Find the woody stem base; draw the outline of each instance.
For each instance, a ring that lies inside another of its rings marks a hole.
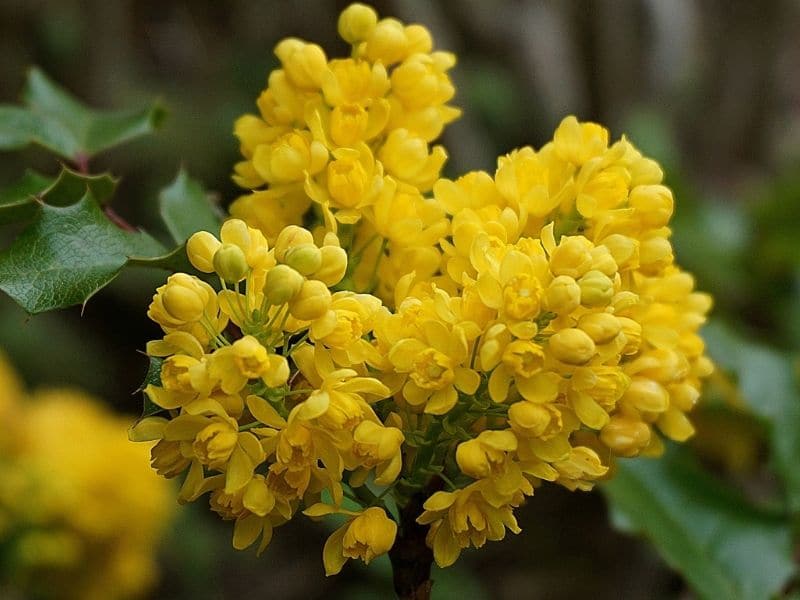
[[[393,580],[395,592],[400,600],[429,600],[433,583],[430,576],[433,559],[432,551],[425,542],[428,526],[417,524],[416,519],[422,511],[422,503],[424,499],[419,495],[415,495],[401,512],[401,519],[396,540],[389,554],[393,572]]]

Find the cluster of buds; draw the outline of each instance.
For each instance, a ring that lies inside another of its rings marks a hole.
[[[174,274],[155,296],[149,314],[167,334],[147,347],[150,355],[161,361],[161,386],[151,385],[145,392],[166,413],[140,422],[132,431],[138,439],[159,440],[153,451],[153,466],[168,477],[188,470],[180,498],[190,501],[210,491],[212,509],[235,521],[234,546],[267,545],[273,529],[300,511],[315,519],[335,512],[348,518],[325,545],[326,572],[337,572],[348,558],[370,559],[389,550],[409,517],[428,527],[427,541],[439,566],[452,565],[463,549],[519,531],[513,511],[545,481],[582,491],[613,474],[613,460],[661,453],[664,437],[681,442],[694,433],[688,416],[712,367],[698,332],[712,303],[709,296],[695,291],[693,277],[676,266],[668,227],[674,203],[660,168],[624,138],[610,145],[606,129],[567,116],[543,148],[524,147],[499,158],[496,173],[475,171],[454,180],[438,178],[445,152],[427,146],[458,113],[446,104],[454,92],[445,71],[455,63],[452,55],[431,51],[431,37],[424,28],[377,17],[372,9],[355,3],[341,14],[338,31],[352,46],[352,57],[328,61],[320,47],[293,39],[282,41],[275,50],[282,63],[259,100],[260,117],[244,116],[235,125],[245,160],[236,166],[235,181],[255,191],[234,203],[219,240],[204,232],[194,235],[186,249],[198,271],[218,274],[218,289],[189,274]]]

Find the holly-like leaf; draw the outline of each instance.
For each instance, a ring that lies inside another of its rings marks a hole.
[[[796,466],[800,452],[800,396],[794,374],[794,367],[790,359],[777,351],[744,338],[718,322],[713,321],[703,329],[711,356],[719,366],[735,373],[738,377],[739,389],[750,410],[767,425],[769,432],[772,466],[781,477],[785,489],[788,508],[795,513],[800,512],[800,469]]]
[[[733,490],[727,488],[701,469],[686,451],[672,448],[659,460],[640,459],[620,461],[618,472],[612,480],[602,486],[617,516],[615,521],[646,535],[667,562],[684,576],[699,597],[710,599],[755,600],[773,598],[794,571],[789,522],[784,516],[769,513],[747,502]]]
[[[173,183],[160,192],[160,211],[163,219],[173,239],[180,244],[184,243],[193,233],[204,230],[218,235],[221,219],[219,212],[210,201],[201,184],[197,181],[189,177],[185,170],[181,169]]]
[[[35,213],[36,205],[36,197],[53,183],[52,179],[29,169],[14,183],[0,191],[0,225],[30,218]]]
[[[161,123],[165,115],[164,110],[156,104],[144,109],[120,111],[99,111],[87,107],[49,79],[41,70],[34,68],[30,70],[22,96],[23,106],[0,105],[0,149],[14,149],[23,147],[31,143],[36,143],[73,162],[82,163],[93,155],[119,144],[154,131]]]
[[[9,247],[0,253],[0,288],[19,303],[25,310],[32,314],[79,304],[85,304],[95,293],[114,279],[127,261],[129,256],[158,256],[166,251],[155,239],[140,231],[124,231],[109,221],[89,191],[81,200],[74,204],[62,207],[43,204],[36,218]]]
[[[142,383],[137,391],[142,392],[143,401],[143,408],[141,418],[149,417],[164,410],[151,401],[147,395],[143,393],[143,391],[148,385],[152,385],[162,387],[161,376],[161,369],[164,359],[150,356],[148,370]]]
[[[96,175],[85,175],[63,166],[61,171],[53,183],[40,193],[40,197],[45,203],[56,206],[67,206],[77,202],[86,194],[87,188],[91,193],[93,198],[101,204],[105,204],[111,199],[119,180],[108,173]]]

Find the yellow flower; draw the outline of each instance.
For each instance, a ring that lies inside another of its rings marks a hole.
[[[403,387],[403,397],[412,406],[424,406],[424,411],[431,414],[445,414],[457,403],[459,391],[469,395],[475,392],[480,382],[480,378],[477,372],[463,365],[468,359],[468,348],[467,339],[463,329],[457,325],[450,327],[439,321],[429,320],[420,323],[421,338],[408,337],[401,339],[392,345],[388,357],[397,373],[408,373],[408,379]]]
[[[436,492],[423,505],[425,510],[417,520],[421,524],[431,524],[426,543],[433,549],[435,562],[441,567],[447,567],[455,562],[463,549],[471,545],[477,548],[483,546],[487,540],[496,541],[505,538],[506,528],[516,534],[521,531],[513,514],[513,507],[518,506],[523,497],[522,493],[515,494],[505,503],[495,506],[489,503],[483,495],[484,490],[491,485],[488,481],[479,481],[454,492]]]
[[[487,478],[500,473],[504,471],[508,460],[517,447],[517,441],[512,430],[482,432],[475,438],[457,445],[456,460],[459,467],[464,474],[476,479]]]
[[[608,146],[608,130],[595,123],[581,123],[573,116],[568,116],[562,120],[554,135],[554,144],[555,150],[559,157],[574,164],[581,165],[603,153]]]
[[[358,465],[367,470],[375,468],[375,484],[380,485],[388,485],[394,482],[398,476],[402,467],[402,461],[401,446],[405,439],[401,430],[395,427],[384,427],[372,421],[365,420],[360,423],[353,432],[353,446],[352,451]],[[350,480],[352,486],[354,480],[352,476]]]
[[[396,129],[391,132],[378,153],[378,157],[386,169],[387,173],[401,181],[415,186],[422,192],[429,191],[438,178],[443,165],[447,158],[447,154],[443,146],[435,146],[429,150],[428,144],[423,138],[414,136],[411,132],[405,129]]]
[[[336,530],[328,539],[323,550],[323,560],[327,576],[338,574],[349,558],[359,559],[368,564],[376,557],[387,553],[393,545],[397,531],[397,525],[386,513],[381,507],[370,507],[359,513],[347,511],[339,511],[352,516],[347,522]],[[305,513],[310,516],[320,516],[328,513],[324,505],[319,504],[309,508]]]
[[[225,392],[231,394],[238,392],[252,379],[262,379],[269,387],[276,387],[284,384],[289,376],[289,367],[285,357],[269,352],[254,336],[245,336],[232,344],[218,349],[209,358],[209,374],[220,383],[221,389]]]
[[[196,277],[181,273],[176,273],[169,277],[166,284],[158,288],[148,309],[148,317],[159,324],[165,332],[183,331],[190,333],[204,344],[223,329],[227,321],[224,315],[220,315],[216,294],[210,286]]]
[[[294,130],[281,136],[270,144],[259,145],[254,152],[252,163],[255,170],[267,183],[277,185],[304,181],[307,175],[315,175],[324,169],[328,161],[328,151],[323,143],[313,139],[310,132],[299,130]]]

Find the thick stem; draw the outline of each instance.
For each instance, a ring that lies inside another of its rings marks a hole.
[[[393,579],[395,591],[400,600],[429,600],[433,583],[430,578],[430,574],[433,561],[433,553],[425,541],[429,526],[417,524],[416,519],[422,512],[422,504],[425,498],[422,494],[415,494],[401,512],[401,519],[398,536],[389,554],[393,572]]]

